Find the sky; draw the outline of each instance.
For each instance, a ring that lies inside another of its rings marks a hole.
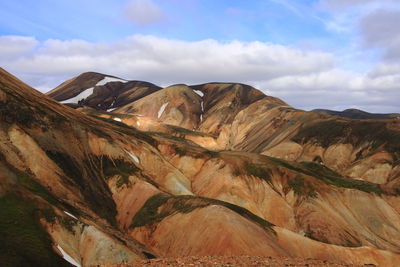
[[[279,97],[294,107],[307,110],[322,108],[337,110],[356,108],[379,113],[400,112],[400,1],[396,0],[159,0],[1,0],[0,5],[0,66],[42,92],[46,92],[68,79],[87,71],[95,71],[131,80],[144,80],[163,86],[179,83],[194,84],[217,81],[246,83],[262,90],[265,94]]]

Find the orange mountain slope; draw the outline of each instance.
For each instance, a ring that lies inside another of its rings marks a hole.
[[[195,86],[177,85],[163,89],[142,81],[140,86],[111,76],[92,73],[81,75],[61,85],[46,96],[34,90],[2,69],[0,75],[0,206],[0,219],[2,235],[7,248],[0,246],[0,260],[8,266],[36,266],[44,262],[55,265],[66,264],[62,257],[65,253],[82,266],[131,262],[146,258],[221,255],[240,255],[311,258],[347,264],[389,266],[400,265],[399,126],[397,120],[372,120],[360,121],[333,117],[294,109],[282,101],[246,85],[213,83]],[[49,96],[66,103],[69,107],[58,103]],[[74,97],[75,105],[67,104]]]

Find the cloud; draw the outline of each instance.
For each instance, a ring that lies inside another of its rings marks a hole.
[[[385,60],[392,61],[400,61],[400,30],[399,26],[400,22],[400,9],[396,10],[379,9],[361,18],[360,23],[360,27],[362,35],[362,39],[365,46],[372,48],[381,48],[383,51],[383,56]]]
[[[400,64],[381,64],[383,63],[376,65],[375,68],[371,70],[368,74],[368,76],[372,78],[376,78],[382,76],[400,75]]]
[[[130,0],[125,6],[123,10],[123,14],[125,18],[134,23],[140,26],[148,26],[148,25],[161,22],[165,20],[166,16],[162,9],[156,4],[151,0]]]
[[[1,63],[16,71],[48,75],[74,74],[90,70],[117,73],[132,78],[147,79],[162,83],[169,82],[204,82],[212,80],[233,80],[237,81],[265,79],[269,79],[286,75],[299,75],[331,68],[334,64],[332,56],[327,53],[305,51],[285,46],[260,42],[245,42],[235,41],[224,43],[213,40],[208,40],[193,42],[165,39],[152,36],[135,35],[115,43],[94,43],[78,40],[65,41],[55,40],[48,40],[39,44],[35,53],[28,57],[24,56],[16,56],[10,60]]]
[[[215,81],[240,82],[252,85],[271,95],[279,97],[296,107],[306,109],[321,107],[342,109],[356,107],[372,111],[390,112],[399,111],[396,99],[400,99],[400,76],[396,71],[399,67],[395,65],[381,64],[369,72],[362,74],[345,71],[335,67],[335,58],[333,54],[316,51],[303,50],[293,47],[261,42],[243,42],[239,41],[223,42],[208,40],[192,42],[168,39],[151,36],[136,35],[113,43],[95,43],[79,40],[48,40],[40,42],[34,39],[29,39],[32,46],[23,46],[27,40],[23,38],[1,38],[5,47],[9,44],[18,47],[25,47],[7,58],[0,58],[0,65],[43,92],[50,90],[65,80],[86,71],[95,71],[128,79],[146,80],[164,86],[176,83],[192,84]]]
[[[0,36],[0,60],[11,59],[17,56],[25,55],[27,53],[32,52],[33,49],[38,45],[38,41],[33,38],[34,37],[14,36]]]
[[[320,0],[316,6],[321,12],[325,12],[327,18],[325,23],[328,29],[341,34],[348,34],[352,39],[352,46],[365,54],[371,53],[376,57],[370,59],[375,61],[377,57],[386,62],[393,63],[400,63],[400,29],[398,26],[400,22],[400,2],[397,0]]]
[[[259,85],[263,88],[268,88],[268,93],[272,95],[280,97],[295,107],[305,109],[311,109],[324,107],[336,110],[343,110],[349,108],[357,108],[373,112],[399,112],[398,99],[400,99],[400,75],[396,74],[384,74],[373,77],[367,74],[359,74],[338,69],[331,69],[333,70],[299,76],[289,76],[273,79]]]

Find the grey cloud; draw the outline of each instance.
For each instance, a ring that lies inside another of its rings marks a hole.
[[[400,4],[398,0],[320,0],[319,5],[325,11],[329,13],[329,18],[326,23],[328,29],[332,29],[338,32],[347,32],[356,35],[355,41],[360,50],[371,49],[381,52],[382,59],[387,62],[400,62],[400,26]]]
[[[123,10],[123,14],[127,19],[136,24],[140,26],[145,26],[163,21],[166,17],[165,13],[164,13],[160,7],[151,0],[130,0],[126,5]]]
[[[398,101],[400,98],[400,75],[387,75],[372,77],[367,74],[358,74],[335,69],[321,73],[298,76],[290,76],[273,79],[260,85],[264,88],[268,88],[268,93],[272,95],[280,97],[290,104],[298,108],[307,109],[321,108],[321,107],[339,110],[350,108],[357,108],[372,112],[400,112]]]
[[[400,64],[378,64],[377,66],[368,73],[368,76],[372,78],[376,78],[380,76],[387,76],[396,75],[400,75]]]
[[[385,60],[392,61],[400,61],[400,10],[379,9],[363,17],[360,21],[360,28],[364,45],[371,48],[379,48],[383,50],[383,56]]]

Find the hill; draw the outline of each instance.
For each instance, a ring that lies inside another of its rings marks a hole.
[[[367,112],[357,109],[348,109],[341,111],[337,111],[322,109],[316,109],[311,111],[314,112],[322,114],[327,114],[329,115],[342,117],[354,119],[400,119],[400,114],[396,113],[383,114],[377,113],[371,113]]]
[[[210,83],[193,86],[181,85],[159,88],[148,83],[143,90],[137,84],[106,75],[89,73],[90,79],[74,78],[53,90],[46,97],[5,71],[0,70],[0,169],[0,191],[2,243],[8,246],[0,246],[0,259],[4,266],[69,266],[61,258],[67,254],[81,266],[110,265],[156,257],[171,258],[214,255],[237,256],[241,255],[275,257],[311,258],[344,264],[390,266],[399,265],[400,196],[399,154],[400,126],[398,120],[353,120],[297,110],[279,99],[265,95],[260,91],[244,84]],[[78,99],[77,103],[62,105],[57,100]],[[109,94],[114,97],[115,103],[109,105]]]

